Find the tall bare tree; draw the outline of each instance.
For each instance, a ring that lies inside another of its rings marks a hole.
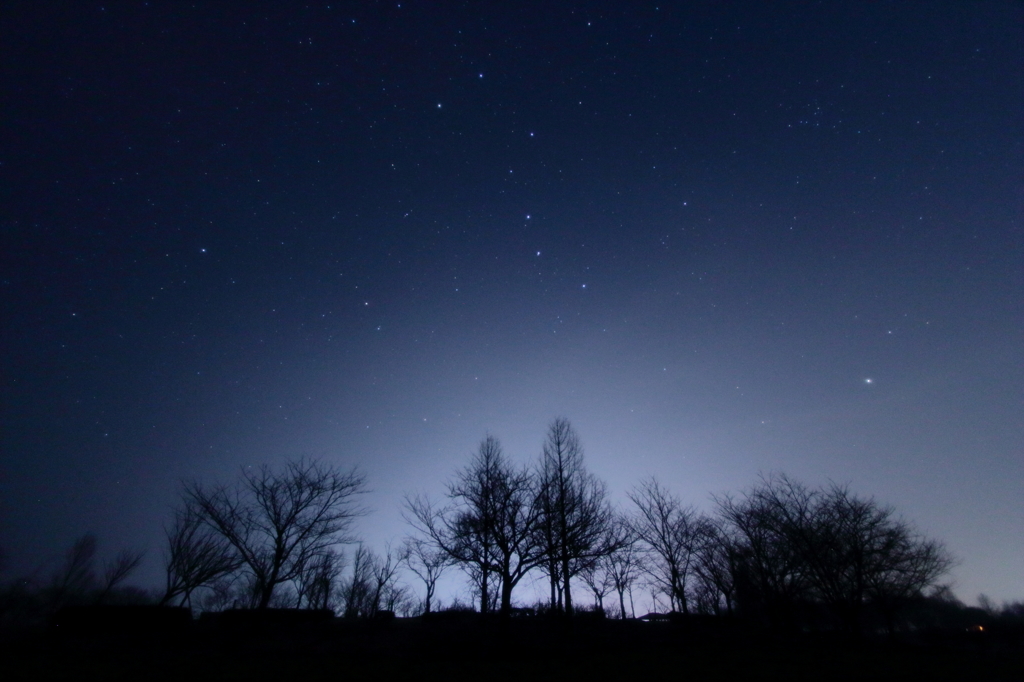
[[[335,597],[338,585],[338,580],[345,566],[343,553],[333,549],[329,549],[313,557],[309,561],[300,571],[295,581],[297,593],[296,603],[298,607],[305,606],[312,609],[333,609],[335,605]]]
[[[796,546],[785,533],[777,513],[777,505],[771,499],[774,495],[761,486],[756,486],[738,499],[731,496],[716,498],[719,513],[737,540],[737,568],[734,578],[738,605],[747,616],[758,616],[785,625],[792,625],[794,606],[808,595],[809,587],[807,569]]]
[[[345,581],[342,589],[343,613],[346,618],[368,617],[372,614],[373,608],[371,603],[374,586],[373,586],[376,559],[372,551],[361,542],[357,547],[353,557],[351,576]]]
[[[448,553],[434,544],[422,538],[406,538],[402,555],[402,559],[411,572],[423,581],[426,589],[423,613],[430,614],[437,582],[442,574],[452,564],[452,559]]]
[[[191,504],[186,503],[183,507],[175,511],[171,525],[165,528],[166,546],[164,560],[166,579],[165,591],[160,603],[167,604],[178,598],[180,605],[191,605],[192,594],[196,590],[210,585],[238,568],[239,561],[231,545],[218,533],[207,525]]]
[[[251,586],[253,605],[258,608],[267,608],[278,585],[298,578],[304,566],[335,545],[352,539],[348,533],[355,518],[365,512],[356,503],[356,497],[365,490],[365,478],[355,469],[345,472],[319,461],[303,459],[286,463],[280,472],[265,465],[253,471],[244,470],[238,485],[208,489],[195,481],[186,485],[184,494],[187,503],[192,505],[207,525],[221,535],[234,549]]]
[[[628,518],[617,514],[615,524],[620,540],[617,547],[608,555],[608,566],[613,588],[618,596],[620,611],[620,618],[625,619],[627,615],[625,604],[625,595],[632,590],[643,569],[639,540]]]
[[[673,610],[689,613],[688,582],[693,572],[698,539],[698,514],[692,506],[684,506],[679,498],[660,486],[654,478],[644,481],[628,494],[637,510],[633,525],[635,534],[647,549],[648,559],[643,564],[654,585],[668,596]]]
[[[97,546],[97,540],[95,534],[87,533],[75,541],[66,554],[61,566],[52,578],[49,592],[53,607],[57,608],[75,603],[83,603],[87,598],[87,594],[95,590],[97,583],[95,568],[95,558]]]
[[[401,556],[392,550],[391,545],[387,544],[383,555],[373,557],[372,566],[373,591],[371,601],[371,615],[375,615],[382,609],[382,605],[391,607],[400,595],[400,591],[395,584],[401,564]],[[390,608],[386,610],[394,610]]]
[[[543,447],[540,465],[540,485],[539,508],[541,512],[538,529],[547,559],[544,565],[549,575],[552,597],[552,607],[556,607],[555,598],[560,583],[564,607],[567,614],[572,614],[571,579],[590,562],[614,549],[613,513],[607,498],[605,484],[585,469],[582,447],[578,435],[566,418],[556,418],[550,425]]]
[[[733,613],[735,598],[735,577],[737,573],[739,557],[735,540],[729,533],[721,519],[701,515],[697,522],[696,555],[694,570],[697,579],[698,609],[704,612],[712,612],[718,615]]]
[[[474,579],[479,592],[481,613],[489,611],[491,583],[496,575],[500,580],[500,606],[503,616],[510,613],[512,591],[522,578],[545,557],[537,532],[538,515],[536,480],[525,467],[516,467],[505,456],[497,439],[488,435],[482,442],[470,465],[459,472],[449,485],[448,496],[451,504],[439,509],[423,498],[406,498],[407,520],[456,563],[462,565]]]

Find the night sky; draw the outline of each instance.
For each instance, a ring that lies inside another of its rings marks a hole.
[[[310,455],[367,473],[371,513],[356,528],[377,551],[409,532],[399,513],[405,492],[437,495],[489,432],[517,462],[536,462],[549,421],[565,415],[581,434],[588,465],[625,509],[628,489],[651,474],[689,503],[711,510],[711,496],[748,488],[761,472],[780,471],[812,485],[841,482],[896,509],[961,559],[950,580],[963,600],[1024,598],[1024,10],[1018,2],[733,3],[565,2],[4,2],[0,11],[0,247],[0,541],[11,573],[46,575],[77,536],[94,530],[106,554],[124,547],[149,548],[138,583],[159,586],[162,531],[183,478],[227,483],[244,467]]]

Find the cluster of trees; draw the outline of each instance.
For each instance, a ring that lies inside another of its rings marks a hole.
[[[378,555],[355,539],[352,525],[365,511],[358,501],[366,489],[364,475],[311,460],[290,461],[281,468],[246,469],[234,484],[210,486],[197,482],[184,484],[180,504],[165,530],[166,583],[159,603],[208,609],[277,607],[327,609],[351,617],[373,617],[383,611],[406,613],[432,611],[439,577],[452,566],[466,573],[479,612],[512,613],[514,592],[528,574],[542,574],[549,589],[547,609],[570,614],[578,607],[573,589],[583,587],[603,613],[607,597],[621,618],[633,612],[633,589],[641,586],[671,612],[738,615],[775,625],[792,626],[812,618],[856,632],[870,616],[894,627],[900,608],[937,584],[953,562],[941,543],[922,537],[890,507],[856,496],[844,485],[810,488],[783,475],[766,476],[743,494],[715,498],[711,513],[698,512],[652,478],[629,490],[630,509],[618,511],[609,502],[605,484],[586,469],[580,438],[566,418],[550,423],[539,460],[530,466],[511,461],[496,438],[487,435],[470,462],[450,479],[444,501],[408,495],[403,514],[416,532],[399,547]],[[123,552],[99,575],[95,569],[95,538],[87,536],[75,545],[45,591],[53,605],[101,602],[109,597],[140,562],[141,553]],[[417,576],[426,588],[421,600],[398,580],[402,570]]]
[[[720,614],[741,611],[746,617],[781,626],[794,626],[811,618],[856,632],[863,628],[866,611],[882,616],[891,630],[899,609],[931,587],[952,567],[952,559],[940,542],[922,537],[891,508],[853,494],[847,487],[834,484],[814,490],[783,475],[768,476],[740,496],[716,498],[714,514],[700,514],[650,479],[629,494],[637,510],[632,527],[645,550],[646,570],[676,611]]]
[[[510,462],[494,436],[485,438],[472,462],[449,483],[447,504],[439,505],[423,497],[406,498],[406,516],[438,558],[461,567],[470,575],[481,613],[492,610],[496,594],[500,612],[507,617],[512,606],[512,591],[530,571],[539,570],[547,575],[553,607],[573,612],[571,580],[599,559],[617,550],[623,541],[603,483],[585,470],[579,438],[567,420],[557,418],[550,426],[540,462],[534,469]]]
[[[34,624],[65,607],[136,603],[148,602],[148,594],[143,590],[127,585],[126,582],[142,562],[144,551],[123,549],[107,562],[100,564],[97,559],[98,540],[94,534],[88,533],[77,539],[48,576],[22,577],[0,586],[0,626],[14,623]],[[0,570],[3,562],[0,556]]]
[[[842,485],[813,490],[782,475],[766,477],[741,496],[716,498],[714,514],[700,514],[651,478],[630,491],[631,512],[616,512],[607,501],[605,485],[585,469],[579,438],[567,420],[557,418],[549,427],[540,461],[533,469],[510,462],[493,436],[485,438],[471,463],[449,483],[447,504],[437,504],[423,497],[406,498],[407,518],[438,556],[462,568],[470,576],[483,613],[493,608],[495,593],[501,596],[497,607],[504,616],[510,613],[513,590],[531,570],[541,571],[549,580],[551,609],[573,612],[572,580],[583,581],[602,610],[605,596],[616,592],[620,615],[626,616],[625,596],[641,580],[676,613],[742,614],[778,625],[793,625],[810,612],[824,612],[833,625],[856,631],[862,627],[866,608],[885,616],[890,627],[899,608],[934,584],[949,570],[952,560],[940,543],[922,537],[890,508],[856,496]]]
[[[347,594],[346,608],[363,614],[369,594],[382,600],[395,572],[390,551],[384,561],[361,547],[355,554],[350,584],[341,588],[338,583],[344,569],[344,556],[338,546],[355,541],[351,533],[352,523],[366,511],[356,503],[365,488],[365,478],[357,470],[342,472],[319,461],[303,460],[288,462],[280,472],[266,466],[244,472],[236,484],[207,487],[196,481],[184,486],[181,504],[166,532],[166,585],[161,603],[191,605],[194,592],[205,587],[205,606],[335,608],[339,594]],[[370,585],[379,574],[384,584]]]

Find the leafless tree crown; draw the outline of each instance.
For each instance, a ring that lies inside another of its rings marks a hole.
[[[237,485],[207,488],[198,483],[186,484],[184,495],[186,502],[209,528],[221,536],[232,549],[249,582],[254,606],[264,608],[270,604],[275,588],[283,583],[300,580],[304,571],[322,569],[321,558],[330,553],[337,544],[351,541],[350,529],[354,520],[366,512],[356,502],[359,494],[365,491],[364,475],[355,470],[344,472],[320,461],[303,459],[286,463],[280,472],[266,465],[252,471],[246,470]]]

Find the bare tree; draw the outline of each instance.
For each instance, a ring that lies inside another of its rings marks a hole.
[[[489,610],[494,577],[500,580],[500,606],[503,616],[510,613],[512,591],[522,578],[545,557],[537,533],[538,514],[536,481],[527,469],[514,467],[505,456],[497,439],[489,435],[482,442],[471,464],[459,473],[449,485],[449,507],[437,508],[424,498],[406,498],[407,520],[435,545],[470,574],[479,594],[481,613]]]
[[[909,599],[917,596],[936,584],[955,562],[941,543],[923,537],[907,522],[897,517],[892,507],[878,505],[873,499],[858,498],[846,487],[833,484],[819,494],[813,516],[815,527],[804,546],[813,584],[827,605],[831,607],[852,632],[860,633],[862,605],[871,600],[885,615],[891,631],[894,613]]]
[[[430,613],[437,582],[441,575],[453,563],[449,553],[423,538],[406,538],[402,558],[405,563],[412,572],[423,581],[426,589],[423,611],[426,615]]]
[[[893,509],[853,495],[846,486],[833,485],[823,489],[812,489],[781,474],[766,476],[738,501],[727,498],[719,501],[720,510],[738,537],[736,578],[741,597],[745,587],[748,601],[767,609],[767,616],[792,621],[794,606],[800,600],[816,601],[826,606],[850,632],[860,632],[864,604],[874,602],[890,620],[900,604],[933,585],[952,566],[952,559],[940,543],[922,538],[910,525],[896,517]]]
[[[304,604],[307,608],[316,609],[333,609],[337,582],[344,568],[344,553],[329,549],[324,552],[311,558],[309,562],[302,568],[296,580],[297,594],[296,605],[301,608]]]
[[[280,473],[265,465],[254,471],[243,471],[240,482],[232,487],[220,486],[210,490],[195,482],[185,486],[185,502],[193,505],[206,524],[222,536],[235,550],[250,583],[254,607],[268,607],[277,585],[297,579],[303,567],[336,544],[351,541],[348,532],[354,519],[365,512],[355,505],[355,497],[366,490],[364,476],[355,470],[343,472],[314,459],[286,462]]]
[[[639,546],[639,539],[627,518],[622,516],[616,516],[617,533],[620,539],[618,546],[608,556],[608,567],[613,587],[619,598],[620,615],[621,619],[626,619],[625,594],[631,591],[643,568],[642,558]]]
[[[357,547],[353,557],[351,577],[344,582],[342,590],[343,608],[343,613],[346,618],[368,617],[372,612],[371,600],[373,592],[374,568],[375,558],[371,550],[361,543]]]
[[[613,521],[613,514],[602,482],[586,470],[583,461],[583,450],[578,435],[566,418],[556,418],[549,427],[541,455],[539,508],[541,512],[538,531],[547,560],[544,565],[549,575],[553,608],[557,607],[555,599],[559,582],[566,613],[572,614],[571,579],[591,561],[613,550],[611,529]]]
[[[53,577],[50,590],[54,608],[77,602],[83,602],[89,592],[95,589],[97,582],[95,571],[95,557],[97,546],[97,540],[95,534],[87,533],[75,541],[67,553],[61,567]]]
[[[398,572],[402,563],[402,556],[387,546],[383,555],[378,555],[360,542],[353,557],[352,575],[343,583],[341,591],[343,602],[343,613],[346,618],[372,618],[383,610],[392,611],[406,600],[405,589],[397,584]]]
[[[140,565],[145,554],[145,550],[136,550],[124,549],[111,561],[105,567],[102,586],[96,598],[96,602],[100,603],[107,599],[115,589],[125,581]]]
[[[604,610],[604,597],[614,590],[614,578],[611,555],[603,555],[587,563],[579,572],[579,577],[590,590],[594,597],[596,606],[603,614]]]
[[[383,555],[378,557],[374,555],[371,561],[371,572],[373,583],[372,597],[370,603],[370,616],[374,615],[380,611],[383,605],[390,607],[385,610],[393,610],[394,603],[402,595],[396,585],[396,581],[402,558],[393,551],[389,543]]]
[[[733,613],[735,598],[735,578],[738,568],[738,554],[735,542],[720,519],[703,516],[698,519],[696,533],[696,559],[694,565],[694,571],[697,579],[698,609],[704,612],[712,612],[719,616],[723,613],[729,614]]]
[[[684,506],[679,499],[660,486],[654,478],[643,482],[628,495],[637,508],[637,514],[634,518],[633,528],[637,537],[647,550],[649,557],[644,566],[654,585],[669,598],[673,610],[689,613],[689,605],[687,597],[688,581],[692,574],[696,556],[698,533],[698,516],[693,506]]]
[[[210,585],[238,568],[239,562],[231,546],[222,536],[207,525],[191,504],[187,504],[175,511],[172,524],[164,529],[167,545],[164,558],[166,581],[165,591],[160,603],[167,604],[178,598],[180,605],[190,605],[193,591]]]
[[[738,604],[747,616],[762,617],[782,625],[792,627],[795,616],[795,605],[808,598],[810,589],[808,571],[797,546],[785,529],[785,519],[808,515],[807,507],[810,503],[804,489],[785,485],[786,490],[774,490],[770,480],[762,477],[762,484],[748,491],[739,499],[728,496],[716,499],[720,516],[737,540],[737,564],[734,579]],[[779,510],[786,505],[786,497],[792,498],[792,508],[780,517]]]
[[[87,533],[78,539],[67,553],[62,565],[52,577],[48,593],[50,608],[57,609],[63,606],[91,603],[98,604],[104,602],[131,574],[140,564],[144,555],[143,551],[123,550],[104,566],[102,579],[98,578],[95,567],[96,562],[97,540],[95,534]]]

